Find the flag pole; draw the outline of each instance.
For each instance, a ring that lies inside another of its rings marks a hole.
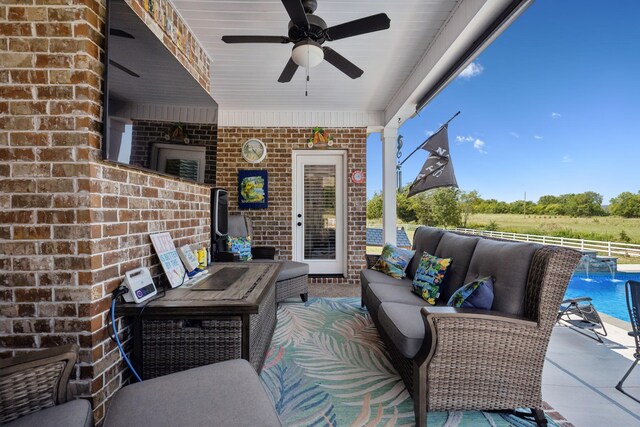
[[[430,136],[421,144],[415,149],[403,160],[398,164],[398,166],[402,166],[409,158],[424,146],[425,146],[432,137],[437,134],[440,130],[446,126],[455,118],[462,112],[460,111],[459,111],[453,115],[449,120],[441,126],[440,126],[436,132],[435,132]]]

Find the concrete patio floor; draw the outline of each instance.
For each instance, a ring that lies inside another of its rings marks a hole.
[[[576,427],[601,426],[640,426],[640,404],[616,390],[615,386],[632,364],[635,345],[632,337],[626,335],[631,325],[614,319],[605,325],[609,334],[602,344],[567,327],[557,325],[553,331],[543,373],[543,399]],[[640,368],[636,368],[624,384],[625,390],[640,399]]]
[[[615,386],[632,363],[635,346],[633,338],[626,334],[630,329],[630,324],[602,315],[607,320],[606,327],[609,334],[602,344],[567,327],[558,325],[553,330],[543,374],[543,399],[566,419],[576,427],[627,426],[640,426],[640,404],[616,390]],[[360,286],[310,284],[309,296],[330,298],[343,297],[360,297]],[[625,390],[640,399],[640,367],[636,367],[625,383]]]

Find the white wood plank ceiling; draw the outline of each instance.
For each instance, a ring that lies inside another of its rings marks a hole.
[[[222,35],[287,35],[289,18],[280,0],[173,0],[175,6],[212,57],[212,93],[221,110],[316,111],[383,111],[419,62],[458,4],[459,0],[319,0],[315,14],[323,18],[329,26],[383,12],[391,18],[391,29],[325,43],[364,70],[363,76],[354,81],[326,62],[310,70],[309,95],[305,97],[305,72],[300,67],[290,83],[278,83],[278,78],[290,56],[293,44],[226,44],[221,41]]]

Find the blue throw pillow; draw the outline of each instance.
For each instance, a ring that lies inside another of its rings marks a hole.
[[[227,247],[228,251],[239,255],[241,261],[248,261],[252,259],[251,244],[251,239],[249,236],[245,237],[236,237],[228,236],[227,243]]]
[[[389,243],[386,243],[383,248],[382,253],[372,269],[382,272],[394,278],[400,279],[406,276],[405,271],[415,252],[416,251],[399,248]]]
[[[422,297],[427,302],[432,305],[436,305],[436,300],[440,294],[440,289],[447,271],[452,262],[452,258],[439,258],[431,255],[425,251],[423,254],[412,283],[413,292]]]
[[[494,297],[493,287],[494,279],[491,277],[485,277],[464,285],[454,293],[446,304],[451,307],[456,307],[475,308],[479,309],[490,310],[492,306]]]

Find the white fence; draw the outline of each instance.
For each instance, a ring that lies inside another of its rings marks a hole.
[[[616,242],[608,242],[561,237],[534,235],[506,232],[461,228],[451,228],[447,230],[464,233],[518,241],[531,242],[554,245],[569,247],[587,251],[595,251],[599,253],[603,253],[609,256],[618,255],[630,257],[640,257],[640,244],[635,244]]]

